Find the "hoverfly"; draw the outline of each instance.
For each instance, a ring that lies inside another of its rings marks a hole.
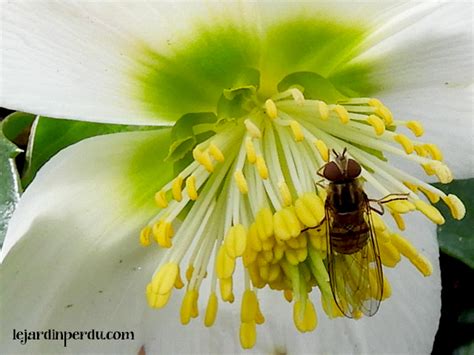
[[[380,200],[370,200],[363,189],[359,177],[362,170],[361,166],[356,160],[346,157],[346,149],[339,155],[333,150],[335,159],[322,166],[317,174],[329,181],[325,206],[325,220],[327,224],[327,261],[331,287],[334,299],[338,307],[345,316],[351,318],[359,317],[362,313],[368,316],[372,316],[378,311],[383,295],[383,271],[376,238],[371,217],[371,210],[383,215],[383,203],[395,200],[406,200],[408,196],[401,194],[394,194],[387,196]],[[369,202],[376,202],[382,209],[380,211],[370,206]]]

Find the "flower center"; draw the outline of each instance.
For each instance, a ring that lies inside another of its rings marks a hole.
[[[140,241],[143,246],[150,246],[153,239],[160,247],[169,249],[158,266],[145,292],[151,308],[160,308],[166,305],[174,289],[184,287],[180,269],[186,264],[186,292],[183,299],[180,315],[183,325],[198,316],[199,290],[207,277],[210,294],[204,318],[205,326],[211,326],[216,319],[219,298],[225,302],[235,302],[235,289],[241,290],[241,317],[240,340],[244,348],[251,348],[256,342],[256,325],[264,322],[257,295],[257,289],[270,289],[282,293],[286,300],[293,303],[294,325],[302,332],[314,330],[318,321],[309,292],[319,287],[323,309],[330,318],[347,315],[358,319],[366,311],[360,305],[380,295],[381,299],[389,298],[391,290],[385,275],[377,285],[375,270],[368,271],[367,289],[336,302],[331,287],[344,280],[332,280],[328,273],[327,242],[328,219],[325,212],[326,184],[316,173],[330,160],[330,148],[340,153],[343,149],[362,166],[360,178],[382,197],[392,194],[406,194],[407,199],[384,203],[400,230],[405,229],[402,215],[417,209],[438,225],[444,223],[444,218],[435,207],[420,198],[420,191],[433,203],[441,199],[449,206],[454,217],[460,219],[464,214],[464,207],[456,196],[448,195],[388,163],[386,153],[420,164],[429,175],[435,174],[443,184],[452,181],[452,174],[442,160],[442,154],[436,146],[418,141],[424,130],[420,122],[395,120],[387,107],[375,98],[340,98],[331,103],[305,97],[302,89],[295,85],[265,100],[259,99],[257,91],[250,86],[226,91],[221,106],[226,114],[219,118],[195,116],[193,128],[188,127],[188,135],[176,132],[178,139],[170,154],[181,154],[186,145],[191,142],[193,160],[171,181],[155,194],[155,199],[160,210],[141,232]],[[386,267],[395,267],[403,254],[425,277],[431,274],[431,263],[418,252],[408,240],[389,229],[378,215],[372,213],[373,228],[382,264]],[[241,285],[236,285],[234,277],[238,263],[242,265],[244,278]],[[213,135],[200,141],[196,138],[210,129]],[[360,270],[349,268],[356,278]],[[177,127],[186,125],[178,120]],[[350,290],[352,285],[342,285]]]

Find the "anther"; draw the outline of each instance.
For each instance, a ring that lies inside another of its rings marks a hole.
[[[239,171],[235,171],[234,176],[237,186],[242,194],[247,194],[248,192],[248,185],[246,179],[241,170],[237,170]]]
[[[267,179],[268,177],[268,171],[267,166],[263,157],[264,156],[258,155],[256,158],[256,164],[257,170],[259,174],[262,179]]]
[[[437,224],[439,225],[444,224],[445,220],[443,216],[441,214],[438,209],[437,209],[433,206],[421,200],[415,200],[414,203],[417,209],[421,212],[432,221]]]
[[[209,297],[209,298],[206,310],[204,321],[205,326],[208,327],[212,326],[214,323],[217,315],[218,307],[218,300],[215,292],[212,292]]]
[[[217,161],[219,162],[223,162],[225,159],[223,154],[221,150],[213,143],[211,143],[209,147],[209,152],[212,157]]]
[[[442,198],[445,203],[447,204],[450,209],[452,215],[456,220],[460,220],[465,217],[466,209],[462,202],[457,196],[452,194],[448,194],[447,196]]]
[[[398,134],[394,136],[394,140],[400,144],[403,148],[407,154],[409,154],[413,153],[414,149],[414,145],[408,137],[402,134]]]
[[[385,132],[385,125],[382,119],[375,115],[371,115],[367,118],[367,122],[373,127],[376,134],[376,135],[380,136],[381,135]]]
[[[152,230],[153,229],[149,226],[145,226],[141,231],[139,241],[140,239],[140,244],[143,246],[148,246],[151,244],[151,240],[150,238]]]
[[[245,140],[245,147],[246,151],[247,159],[249,162],[249,163],[254,164],[256,161],[256,153],[255,148],[253,144],[252,139],[251,137],[247,137]]]
[[[441,161],[443,160],[443,156],[441,152],[438,147],[434,144],[430,144],[432,143],[428,144],[424,144],[424,148],[427,150],[430,155],[434,160]]]
[[[319,139],[314,142],[314,144],[320,155],[322,159],[326,162],[328,162],[329,158],[329,150],[325,142]]]
[[[409,121],[406,123],[406,127],[411,130],[416,137],[419,137],[423,135],[424,133],[424,129],[422,125],[419,121]]]
[[[329,110],[328,106],[325,102],[321,101],[318,101],[317,104],[320,117],[323,120],[327,120],[329,117]]]
[[[391,236],[392,243],[400,252],[403,255],[425,276],[431,275],[432,271],[432,266],[430,262],[422,255],[421,255],[411,243],[400,235],[394,233]]]
[[[299,89],[295,88],[293,88],[289,89],[294,101],[298,104],[302,105],[304,103],[305,99],[303,93]]]
[[[265,107],[267,115],[272,119],[276,119],[278,114],[276,105],[275,104],[273,100],[269,99],[267,99],[265,103]]]
[[[172,194],[174,199],[179,202],[182,200],[182,189],[183,179],[179,174],[174,180],[172,186]]]
[[[382,118],[387,126],[391,125],[393,122],[393,118],[392,114],[387,107],[386,107],[382,104],[379,106],[378,106],[375,112],[378,115]]]
[[[336,105],[333,107],[333,111],[339,116],[341,123],[345,124],[349,122],[349,115],[346,109],[341,105]]]
[[[195,201],[198,197],[198,195],[196,187],[196,179],[194,175],[190,175],[186,180],[186,190],[191,200]]]
[[[292,203],[292,197],[288,186],[285,181],[283,181],[278,184],[279,191],[283,202],[284,207],[285,206],[290,206]]]
[[[155,201],[160,208],[165,208],[168,206],[168,202],[166,196],[166,192],[163,190],[159,190],[155,195]]]
[[[193,155],[194,159],[206,169],[210,173],[214,171],[214,167],[210,158],[209,153],[207,150],[203,152],[198,148],[196,147],[193,151]]]
[[[304,140],[304,135],[302,131],[301,126],[297,121],[293,120],[291,120],[290,123],[290,127],[292,131],[294,138],[296,142],[300,142]]]

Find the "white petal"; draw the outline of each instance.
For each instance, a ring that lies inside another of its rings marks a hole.
[[[137,233],[155,211],[150,196],[161,176],[166,180],[170,174],[161,160],[167,152],[156,148],[156,142],[168,140],[168,130],[126,133],[95,137],[81,142],[62,151],[40,170],[35,180],[24,193],[11,222],[2,252],[1,281],[2,287],[1,294],[2,334],[12,334],[12,329],[47,330],[51,328],[59,330],[104,330],[135,331],[135,340],[118,342],[104,341],[71,341],[67,350],[73,352],[93,344],[95,351],[107,351],[136,352],[144,342],[142,318],[146,306],[144,288],[161,256],[159,250],[144,249],[138,244]],[[63,344],[58,341],[32,342],[24,347],[9,336],[3,339],[2,350],[9,352],[47,350],[51,352],[64,351]],[[133,184],[140,186],[140,194],[133,190]],[[154,174],[147,170],[154,166]]]

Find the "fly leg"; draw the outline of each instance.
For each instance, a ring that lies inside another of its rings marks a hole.
[[[368,199],[369,203],[372,202],[376,203],[380,208],[380,210],[377,209],[372,206],[369,206],[371,210],[379,214],[379,215],[383,215],[385,211],[383,204],[385,204],[389,202],[400,200],[407,200],[409,194],[407,193],[403,194],[391,193],[380,199]]]

